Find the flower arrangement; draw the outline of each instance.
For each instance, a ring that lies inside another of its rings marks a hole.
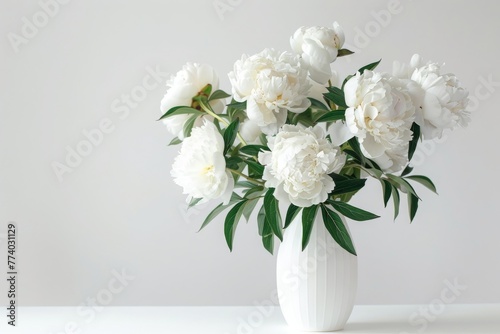
[[[275,237],[282,240],[284,230],[300,213],[303,230],[302,249],[307,246],[315,217],[321,213],[326,229],[340,246],[352,254],[357,255],[341,216],[360,221],[373,219],[379,216],[348,204],[350,199],[364,187],[368,177],[380,181],[385,207],[392,196],[394,207],[394,220],[398,216],[401,195],[407,196],[410,220],[414,219],[420,199],[412,185],[416,181],[436,193],[434,183],[426,176],[412,174],[411,160],[419,142],[442,136],[445,130],[467,125],[469,119],[467,90],[461,87],[455,75],[442,73],[440,64],[424,61],[416,54],[408,64],[394,63],[392,73],[375,72],[379,61],[366,65],[337,85],[331,65],[336,59],[354,53],[343,48],[345,37],[340,26],[335,22],[332,27],[302,27],[293,34],[290,41],[293,52],[266,49],[252,56],[243,55],[229,74],[233,94],[219,90],[218,77],[213,68],[207,65],[189,63],[167,82],[167,91],[161,103],[162,121],[175,137],[169,145],[182,144],[170,174],[188,197],[189,207],[214,199],[220,202],[202,223],[200,230],[221,213],[228,209],[224,224],[225,239],[231,251],[237,225],[243,216],[248,220],[253,211],[257,210],[258,229],[263,245],[269,252],[273,253]]]

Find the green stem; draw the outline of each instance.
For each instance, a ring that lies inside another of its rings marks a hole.
[[[347,167],[357,168],[364,171],[370,175],[372,177],[378,179],[382,179],[382,178],[378,176],[368,169],[356,163],[352,163],[354,164],[346,164]]]
[[[244,178],[250,182],[260,186],[264,186],[264,183],[252,178],[251,178],[245,174],[244,174],[239,171],[227,168],[231,171],[231,172]]]
[[[225,120],[225,119],[221,117],[211,110],[211,108],[207,108],[202,104],[200,104],[201,108],[208,114],[217,119],[221,122],[225,124],[227,127],[229,124],[229,122]]]
[[[239,132],[237,132],[237,136],[243,145],[246,145],[244,146],[248,145],[247,143],[243,138]]]
[[[208,114],[217,119],[221,122],[228,126],[230,123],[223,118],[218,115],[214,112],[212,111],[210,107],[209,108],[205,108],[203,104],[201,104],[201,108]],[[237,135],[237,136],[241,142],[241,143],[245,145],[245,146],[248,145],[239,132],[238,130]]]

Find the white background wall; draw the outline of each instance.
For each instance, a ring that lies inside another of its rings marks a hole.
[[[233,253],[229,253],[223,238],[222,217],[200,233],[195,233],[211,206],[185,213],[183,196],[168,174],[177,149],[165,146],[171,138],[157,120],[164,82],[147,92],[147,97],[127,114],[113,112],[112,102],[123,108],[121,97],[140,86],[149,69],[159,68],[164,73],[175,73],[187,60],[212,64],[220,74],[223,89],[230,90],[226,74],[242,53],[255,53],[266,47],[288,50],[288,38],[300,25],[329,25],[336,19],[344,28],[348,44],[357,52],[352,58],[338,60],[334,66],[343,75],[382,57],[381,70],[390,70],[392,60],[407,61],[415,51],[434,61],[446,62],[445,70],[456,73],[474,97],[472,124],[417,153],[418,173],[430,176],[437,184],[440,197],[418,187],[424,201],[413,224],[409,224],[404,207],[402,217],[393,223],[391,206],[384,210],[379,185],[371,181],[353,203],[384,216],[376,221],[349,223],[360,255],[358,304],[425,303],[438,297],[447,279],[468,286],[456,302],[500,302],[498,195],[498,135],[500,91],[498,1],[400,1],[398,12],[379,24],[374,13],[387,10],[390,1],[276,0],[219,0],[232,8],[219,17],[211,0],[172,1],[74,0],[60,6],[57,13],[15,52],[8,38],[10,32],[21,36],[24,16],[31,22],[41,9],[37,1],[3,0],[0,4],[0,236],[5,233],[8,220],[19,224],[20,305],[75,305],[84,302],[109,284],[113,269],[124,269],[136,278],[113,300],[113,305],[246,305],[267,299],[275,286],[275,258],[262,249],[255,222],[239,225]],[[54,161],[63,163],[69,147],[74,149],[85,138],[82,131],[96,129],[107,118],[114,128],[60,183],[51,166]],[[4,262],[5,242],[1,240],[0,260]],[[372,36],[360,36],[364,30]],[[484,84],[491,79],[496,85]]]

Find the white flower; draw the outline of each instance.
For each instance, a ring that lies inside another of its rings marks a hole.
[[[346,112],[346,124],[350,131],[358,138],[362,151],[367,157],[383,163],[386,171],[396,171],[402,168],[406,163],[406,158],[409,142],[412,138],[411,126],[414,121],[414,107],[410,97],[405,90],[405,85],[399,79],[390,77],[386,75],[365,70],[363,74],[358,73],[346,83],[344,90],[347,107]]]
[[[302,27],[298,29],[290,39],[290,43],[292,48],[295,53],[299,54],[305,63],[309,72],[311,79],[324,85],[332,75],[330,64],[335,61],[338,55],[338,51],[342,48],[345,40],[343,31],[337,22],[333,22],[333,29],[325,27],[313,26],[315,27]]]
[[[224,142],[222,137],[213,123],[205,121],[203,125],[192,130],[191,136],[187,138],[183,141],[180,153],[175,160],[171,172],[174,182],[183,188],[183,193],[188,195],[188,198],[203,198],[199,203],[205,202],[211,199],[221,198],[228,202],[234,186],[232,177],[229,171],[226,170],[226,164],[223,154]]]
[[[306,207],[326,201],[328,194],[335,188],[335,183],[328,174],[340,171],[345,162],[346,157],[339,148],[333,145],[326,139],[323,129],[319,126],[305,128],[299,125],[284,125],[279,133],[274,137],[268,137],[268,145],[271,151],[259,153],[259,162],[265,166],[263,177],[267,187],[275,188],[274,196],[281,201],[290,202],[297,206]]]
[[[466,126],[470,119],[470,113],[466,111],[467,106],[469,101],[468,96],[468,91],[462,87],[454,74],[441,74],[441,65],[435,63],[429,62],[425,64],[419,55],[414,55],[409,65],[402,65],[395,62],[393,74],[403,79],[407,79],[408,87],[415,104],[417,112],[416,122],[420,125],[424,139],[431,139],[442,136],[444,129],[452,129],[458,126]]]
[[[392,149],[386,151],[380,156],[372,159],[382,170],[388,173],[393,173],[401,171],[408,163],[408,153],[409,143],[405,144],[400,147]]]
[[[186,63],[183,67],[176,75],[171,77],[167,82],[167,91],[161,102],[161,109],[162,113],[166,113],[170,108],[178,106],[191,106],[193,102],[193,97],[197,96],[200,91],[208,84],[212,84],[212,91],[218,90],[219,80],[213,68],[209,65],[193,63]],[[190,115],[175,115],[162,120],[166,126],[168,131],[181,139],[184,139],[183,127]],[[219,113],[224,107],[222,100],[216,100],[211,103],[214,110]],[[203,123],[201,117],[196,121],[195,126],[199,126]]]
[[[339,146],[340,146],[346,142],[354,136],[352,132],[349,129],[345,122],[341,121],[337,121],[329,125],[327,132],[330,136],[331,141],[334,145]]]
[[[234,99],[240,102],[247,101],[247,112],[248,118],[262,128],[263,132],[270,135],[277,133],[278,129],[285,123],[287,116],[287,110],[296,113],[300,113],[304,111],[310,106],[310,102],[307,98],[310,86],[307,79],[307,71],[302,68],[299,57],[287,52],[281,53],[272,49],[266,49],[258,54],[249,57],[245,55],[235,63],[233,71],[229,73]]]
[[[254,122],[248,119],[244,121],[243,121],[239,128],[239,133],[248,144],[255,144],[259,143],[259,137],[262,133],[262,132],[259,126]]]

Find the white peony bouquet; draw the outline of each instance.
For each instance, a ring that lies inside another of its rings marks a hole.
[[[316,215],[321,212],[325,226],[337,243],[352,254],[357,254],[341,216],[360,221],[378,218],[373,214],[347,203],[365,184],[368,177],[380,181],[385,206],[392,196],[395,211],[394,219],[398,216],[401,193],[407,196],[410,219],[414,219],[420,199],[410,183],[418,182],[436,193],[435,186],[428,177],[412,174],[411,159],[419,142],[442,136],[444,130],[467,125],[470,116],[467,111],[468,93],[453,74],[443,73],[440,64],[424,61],[416,54],[408,64],[394,63],[392,74],[374,71],[380,61],[364,66],[337,86],[332,85],[332,63],[339,57],[353,54],[343,47],[344,33],[338,24],[334,22],[333,27],[301,27],[293,35],[290,41],[293,52],[266,49],[253,56],[243,55],[229,74],[233,94],[220,91],[218,78],[213,68],[207,65],[189,63],[167,82],[167,92],[161,103],[163,115],[160,119],[175,138],[169,144],[182,146],[172,168],[171,175],[187,196],[190,207],[213,199],[220,202],[201,225],[202,229],[224,210],[228,210],[224,225],[224,232],[228,247],[232,249],[236,227],[243,215],[248,221],[252,212],[258,208],[257,223],[264,247],[272,254],[275,237],[283,239],[283,231],[301,211],[303,228],[302,248],[306,248]],[[280,213],[280,205],[287,211]]]

